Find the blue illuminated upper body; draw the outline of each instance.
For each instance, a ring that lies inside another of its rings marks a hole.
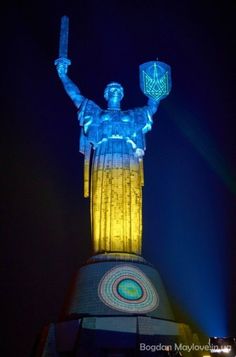
[[[119,83],[113,82],[107,85],[104,92],[104,96],[107,101],[108,105],[106,110],[103,110],[93,102],[85,98],[80,92],[79,88],[70,79],[67,74],[68,60],[66,59],[58,59],[57,71],[67,93],[73,101],[76,106],[79,110],[80,125],[84,127],[84,134],[89,136],[89,140],[95,148],[99,142],[105,138],[125,138],[132,146],[137,155],[143,155],[145,150],[144,141],[141,136],[151,129],[152,121],[152,116],[157,110],[159,102],[151,99],[148,100],[148,105],[143,108],[137,108],[130,110],[122,111],[120,105],[124,95],[124,91],[122,86]],[[97,126],[97,133],[94,129],[89,131],[89,128],[92,124]],[[142,115],[146,119],[141,119]],[[81,146],[81,150],[83,153],[83,149]]]

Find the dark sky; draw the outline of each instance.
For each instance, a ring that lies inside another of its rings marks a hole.
[[[235,6],[230,1],[220,2],[217,6],[216,1],[91,1],[79,0],[74,2],[68,1],[12,2],[4,8],[1,24],[2,94],[2,182],[1,289],[1,321],[3,332],[0,339],[2,344],[1,355],[28,357],[37,335],[44,325],[59,318],[68,286],[76,270],[90,256],[89,202],[83,198],[82,178],[83,174],[83,158],[79,153],[79,126],[74,105],[64,92],[52,63],[57,58],[60,17],[66,13],[70,18],[69,53],[72,63],[69,73],[84,95],[104,107],[103,90],[107,82],[116,80],[125,87],[124,109],[145,105],[146,100],[139,88],[139,64],[158,58],[172,66],[173,84],[171,95],[161,103],[152,131],[147,138],[143,218],[144,228],[144,256],[155,265],[161,274],[173,305],[209,335],[236,335],[236,280],[235,265],[236,245],[235,241],[236,225],[235,214],[236,174],[234,97],[235,89],[235,58],[233,54],[235,31]]]

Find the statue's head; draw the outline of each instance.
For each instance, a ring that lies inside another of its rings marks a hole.
[[[120,84],[116,82],[112,82],[107,85],[104,92],[104,96],[107,101],[111,100],[115,101],[120,102],[124,96],[124,92],[123,88]]]

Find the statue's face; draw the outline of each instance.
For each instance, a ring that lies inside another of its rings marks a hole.
[[[108,84],[105,89],[104,94],[105,99],[108,101],[111,99],[116,100],[120,102],[122,99],[124,95],[124,91],[122,86],[118,83],[113,82],[113,83]]]

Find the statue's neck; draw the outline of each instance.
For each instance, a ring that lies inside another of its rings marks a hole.
[[[120,100],[116,100],[118,99],[114,97],[115,98],[110,98],[108,101],[108,109],[113,110],[118,110],[122,109],[120,107]]]

